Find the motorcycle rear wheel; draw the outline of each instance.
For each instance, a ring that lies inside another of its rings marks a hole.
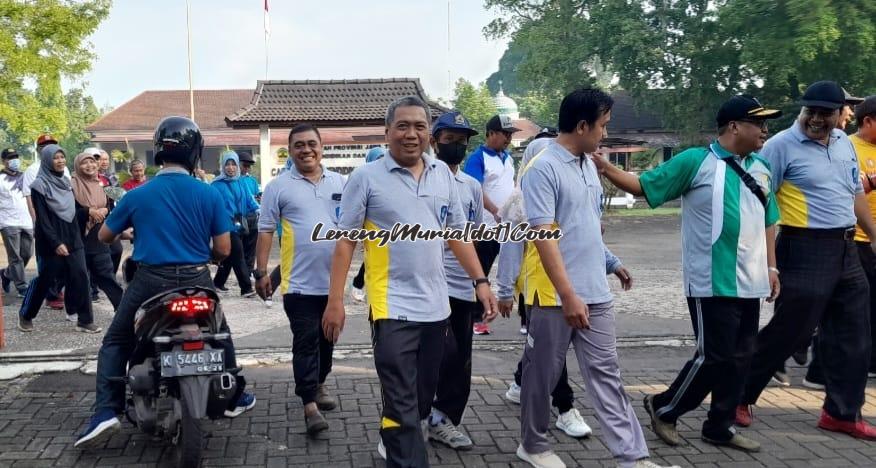
[[[187,468],[200,466],[202,454],[204,435],[200,420],[191,416],[187,407],[188,403],[185,398],[180,398],[181,410],[181,418],[177,427],[177,432],[173,440],[177,450],[177,466]]]

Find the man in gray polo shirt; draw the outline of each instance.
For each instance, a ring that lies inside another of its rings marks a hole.
[[[423,467],[428,465],[421,424],[429,414],[436,388],[449,315],[448,289],[444,266],[444,240],[401,240],[380,246],[378,241],[365,241],[365,283],[371,309],[375,365],[382,388],[383,404],[380,433],[389,467]],[[421,99],[411,96],[396,100],[388,107],[386,121],[387,156],[380,160],[357,168],[350,176],[342,195],[340,229],[379,231],[391,229],[395,224],[417,225],[426,230],[463,229],[466,221],[459,199],[458,184],[447,165],[425,154],[430,138],[429,109]],[[337,241],[332,263],[329,299],[323,322],[326,337],[336,342],[342,330],[345,317],[343,300],[345,283],[356,242],[345,238]],[[447,241],[448,245],[470,277],[475,280],[477,298],[483,305],[486,318],[491,320],[497,313],[496,300],[484,275],[472,244],[459,241]]]
[[[752,408],[776,370],[796,350],[809,341],[817,325],[821,328],[817,344],[826,379],[826,395],[818,427],[825,430],[846,433],[856,438],[876,441],[876,429],[862,418],[871,345],[869,321],[869,287],[854,240],[856,222],[869,237],[871,250],[876,251],[876,231],[860,178],[856,152],[847,135],[835,127],[846,98],[842,88],[833,81],[820,81],[810,85],[802,96],[800,113],[793,125],[767,141],[761,154],[769,160],[772,174],[772,184],[781,213],[780,230],[776,245],[777,268],[782,281],[782,291],[776,301],[775,312],[769,323],[758,333],[755,353],[736,416],[736,425],[747,426],[753,422]]]
[[[321,224],[327,229],[336,227],[339,213],[344,180],[342,175],[324,168],[322,164],[322,144],[318,129],[310,125],[302,124],[292,129],[289,136],[290,157],[294,166],[267,184],[263,195],[256,252],[258,264],[254,274],[257,280],[257,289],[261,297],[271,297],[272,289],[267,267],[274,232],[278,224],[282,226],[280,281],[279,288],[292,333],[293,369],[296,393],[302,400],[307,431],[311,435],[328,429],[328,425],[320,410],[327,411],[336,408],[336,403],[325,387],[325,380],[331,369],[333,345],[323,334],[321,320],[328,300],[329,274],[334,243],[330,241],[314,242],[311,237],[314,226]]]
[[[561,229],[563,236],[558,240],[542,240],[526,244],[523,267],[525,302],[531,312],[526,346],[524,350],[521,396],[521,443],[516,456],[538,468],[566,467],[564,462],[552,452],[547,436],[550,417],[549,396],[559,378],[569,345],[573,343],[580,369],[604,434],[605,444],[621,467],[657,467],[648,460],[649,454],[643,433],[631,403],[623,388],[616,349],[615,320],[611,294],[606,277],[606,256],[600,225],[602,189],[597,169],[587,155],[597,150],[611,116],[612,98],[599,89],[579,89],[564,97],[559,110],[559,137],[524,168],[521,184],[527,218],[534,229]]]
[[[450,248],[445,245],[444,254],[444,263],[448,286],[451,314],[435,399],[432,406],[429,428],[429,437],[457,450],[469,450],[473,446],[471,439],[456,428],[461,422],[470,394],[472,358],[473,318],[480,311],[471,279],[459,263]],[[483,196],[480,182],[458,169],[465,156],[469,138],[478,134],[460,112],[453,111],[442,115],[434,123],[432,129],[432,146],[440,160],[447,164],[454,176],[463,214],[468,222],[478,227],[483,221]]]

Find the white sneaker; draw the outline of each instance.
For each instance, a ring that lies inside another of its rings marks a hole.
[[[78,320],[78,314],[68,314],[70,315],[66,315],[66,320],[72,322],[77,322]]]
[[[510,385],[508,390],[505,395],[506,399],[514,403],[519,405],[520,403],[521,387],[515,383],[513,381]]]
[[[267,308],[272,308],[274,304],[272,299],[273,298],[269,297],[264,300],[264,303]]]
[[[681,468],[677,465],[669,465],[665,466],[663,465],[659,465],[653,462],[648,459],[641,459],[637,460],[633,466],[633,468]],[[619,468],[623,465],[618,465]]]
[[[459,432],[458,428],[442,417],[439,423],[434,425],[430,423],[428,429],[428,437],[431,439],[446,445],[455,450],[471,450],[473,446],[471,439],[460,431]]]
[[[559,415],[556,423],[556,427],[564,432],[570,437],[579,438],[587,437],[592,434],[592,430],[586,423],[576,408],[573,408],[568,411]]]
[[[813,390],[824,391],[825,387],[825,385],[810,381],[804,377],[803,381],[802,382],[802,386]]]
[[[520,330],[519,328],[519,333],[522,335],[527,335],[528,331],[528,330],[527,326],[521,326]]]
[[[536,454],[530,454],[526,452],[522,445],[519,445],[516,453],[517,457],[536,468],[565,468],[566,466],[564,462],[552,451],[548,450],[548,451]]]
[[[382,438],[379,438],[378,446],[377,447],[377,451],[381,458],[385,460],[387,459],[385,446],[384,445],[382,441]]]
[[[360,289],[353,287],[355,288],[352,288],[351,294],[354,299],[355,300],[359,302],[364,302],[365,300],[366,294],[364,289]]]

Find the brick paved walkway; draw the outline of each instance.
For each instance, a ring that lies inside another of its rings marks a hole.
[[[308,440],[305,434],[300,402],[294,395],[290,366],[246,369],[259,401],[255,409],[236,419],[205,423],[209,433],[205,466],[330,466],[334,468],[384,466],[376,452],[379,399],[378,381],[367,360],[339,361],[328,383],[341,402],[338,410],[326,413],[331,427],[320,440]],[[172,452],[163,442],[153,441],[124,421],[124,429],[101,450],[84,454],[71,446],[89,415],[94,398],[92,376],[73,373],[24,378],[5,383],[0,390],[0,466],[167,466]],[[876,445],[819,430],[814,426],[821,406],[821,394],[800,387],[767,389],[756,413],[756,424],[744,432],[764,444],[763,452],[754,456],[702,443],[697,436],[704,413],[703,407],[681,420],[678,428],[688,444],[675,448],[664,445],[646,426],[645,433],[655,461],[701,467],[876,466]],[[513,455],[519,440],[519,407],[503,399],[510,373],[486,375],[485,370],[509,372],[515,363],[507,354],[483,353],[474,357],[477,361],[471,403],[464,427],[476,444],[474,451],[461,453],[433,444],[429,454],[433,467],[494,467],[525,466]],[[655,347],[620,351],[625,362],[625,381],[641,422],[648,422],[641,401],[644,394],[664,389],[689,351]],[[593,437],[583,440],[571,439],[557,430],[552,431],[554,447],[569,466],[615,466],[600,437],[601,433],[584,392],[576,385],[577,406],[596,432]],[[876,385],[870,384],[864,414],[876,422]],[[790,370],[797,383],[801,378],[800,369]],[[575,371],[572,378],[580,385]]]

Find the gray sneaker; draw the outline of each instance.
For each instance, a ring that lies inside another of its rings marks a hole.
[[[93,323],[85,325],[77,324],[76,329],[78,331],[89,334],[94,334],[102,332],[102,328]]]
[[[724,446],[737,449],[746,452],[759,452],[761,448],[761,443],[743,436],[737,433],[729,440],[725,441],[714,440],[702,435],[702,440],[707,443],[720,446]]]
[[[34,329],[33,325],[31,320],[24,319],[23,317],[19,316],[18,325],[19,330],[23,332],[32,332]]]
[[[657,436],[667,444],[671,446],[676,446],[681,444],[681,439],[677,431],[676,425],[663,421],[656,415],[656,411],[652,404],[653,395],[646,395],[644,399],[644,406],[650,417],[652,429]]]
[[[436,425],[430,423],[428,429],[428,437],[433,440],[437,441],[448,446],[452,449],[466,451],[472,449],[473,444],[470,438],[457,429],[458,428],[444,418]]]

